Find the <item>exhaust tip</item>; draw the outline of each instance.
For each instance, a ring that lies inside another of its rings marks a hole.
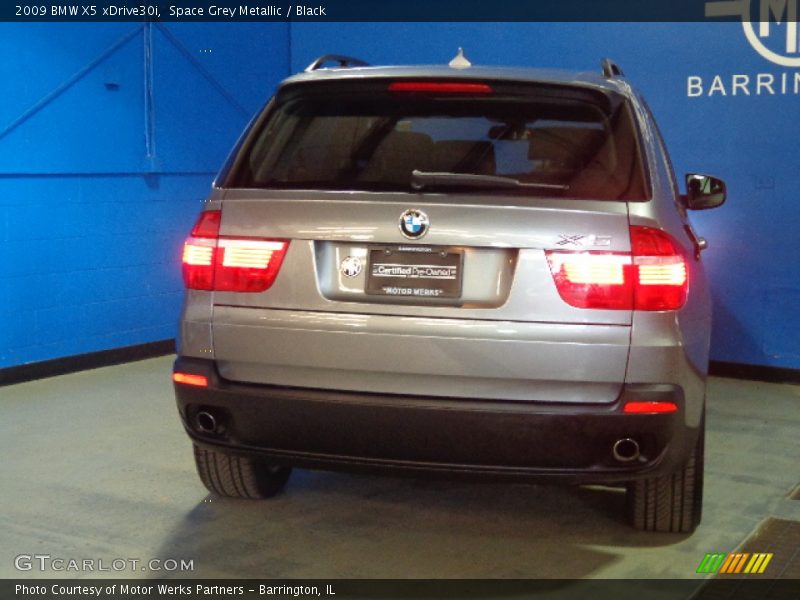
[[[636,440],[629,438],[622,438],[614,443],[612,451],[616,461],[625,463],[634,461],[638,459],[640,455],[640,448],[638,443]]]
[[[202,411],[197,413],[195,420],[197,428],[201,433],[211,434],[219,432],[219,425],[214,415],[206,411]]]

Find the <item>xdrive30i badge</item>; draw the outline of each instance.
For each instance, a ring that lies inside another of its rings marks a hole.
[[[402,234],[409,239],[418,239],[422,237],[426,234],[429,227],[429,219],[425,213],[417,209],[409,209],[400,215],[399,227]]]

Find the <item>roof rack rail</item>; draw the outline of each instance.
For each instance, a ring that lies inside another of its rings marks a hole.
[[[359,67],[370,66],[368,62],[355,58],[341,55],[331,54],[321,56],[311,63],[305,70],[305,72],[311,72],[323,68],[323,65],[329,62],[337,62],[340,67]]]
[[[609,78],[620,77],[624,77],[624,73],[617,63],[608,58],[603,58],[601,61],[602,72],[604,77]]]

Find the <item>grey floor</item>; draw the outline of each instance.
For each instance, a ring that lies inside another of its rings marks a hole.
[[[694,571],[706,552],[731,552],[770,515],[800,521],[800,501],[787,498],[800,481],[800,387],[712,378],[709,387],[706,498],[703,524],[694,535],[657,535],[634,532],[622,521],[623,495],[604,489],[428,481],[296,471],[284,495],[264,503],[211,499],[195,476],[189,443],[177,419],[169,379],[171,358],[166,357],[0,388],[0,532],[0,578],[17,577],[13,558],[20,554],[47,554],[60,558],[193,559],[195,577],[316,578],[610,577],[698,578]],[[144,577],[154,573],[122,571],[115,576]]]

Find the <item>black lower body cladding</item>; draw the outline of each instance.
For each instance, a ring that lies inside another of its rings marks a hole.
[[[700,431],[684,424],[682,389],[669,385],[627,386],[616,402],[606,405],[571,404],[389,395],[232,383],[219,378],[212,360],[178,358],[175,371],[203,374],[208,378],[208,387],[175,384],[178,407],[186,430],[196,445],[239,455],[258,457],[278,464],[322,469],[391,470],[510,479],[557,480],[577,483],[602,482],[626,482],[673,471],[688,460]],[[627,399],[669,401],[678,405],[677,412],[662,414],[625,414],[622,409]]]

